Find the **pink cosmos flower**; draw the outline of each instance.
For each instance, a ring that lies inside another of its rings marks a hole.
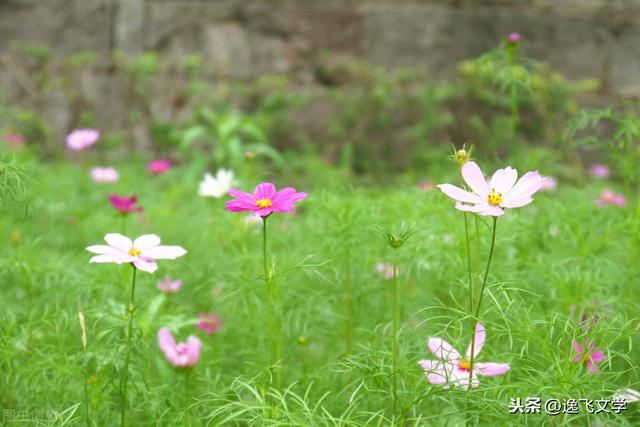
[[[603,351],[596,351],[595,345],[591,344],[586,339],[584,348],[580,346],[577,341],[573,340],[573,349],[577,354],[574,358],[574,363],[584,363],[587,368],[590,372],[594,374],[600,371],[598,367],[594,362],[598,363],[604,361],[605,357]]]
[[[472,193],[450,184],[441,184],[437,186],[448,196],[457,201],[455,206],[457,210],[473,212],[483,216],[500,216],[504,214],[503,208],[515,208],[525,206],[533,201],[532,195],[538,191],[543,184],[543,179],[537,171],[529,171],[517,181],[517,170],[510,167],[497,170],[489,181],[485,180],[481,170],[475,162],[469,161],[463,165],[461,169],[463,178],[472,191]]]
[[[199,321],[196,325],[196,327],[204,331],[208,335],[210,335],[217,331],[221,328],[223,320],[221,317],[213,313],[199,313]]]
[[[109,201],[115,209],[124,214],[127,214],[133,212],[140,212],[144,209],[139,206],[135,206],[137,201],[137,197],[138,196],[134,195],[130,197],[122,196],[118,196],[112,193],[109,197]]]
[[[4,136],[4,142],[9,146],[12,148],[18,148],[24,145],[25,144],[25,140],[23,136],[19,134],[13,133],[9,133]]]
[[[94,181],[94,182],[99,183],[109,183],[117,181],[119,178],[119,174],[114,168],[110,167],[95,167],[90,170],[90,175]]]
[[[93,129],[77,129],[68,134],[66,138],[67,147],[72,150],[76,151],[84,149],[96,143],[100,137],[100,131]]]
[[[274,212],[290,212],[294,210],[294,203],[304,200],[308,194],[304,192],[296,192],[295,188],[287,187],[277,192],[275,185],[271,183],[266,182],[256,185],[253,195],[236,189],[230,189],[229,194],[237,199],[230,200],[226,204],[225,209],[234,212],[252,212],[253,215],[258,216],[265,217]]]
[[[175,338],[168,329],[163,327],[158,331],[158,344],[168,362],[175,367],[180,368],[190,368],[196,365],[200,358],[201,348],[201,340],[195,336],[188,336],[186,343],[176,343]]]
[[[521,40],[521,35],[517,32],[511,32],[507,38],[507,42],[510,44],[518,44]]]
[[[610,170],[608,166],[604,164],[598,163],[594,164],[591,164],[590,171],[593,176],[601,179],[605,179],[609,178],[610,174]]]
[[[443,385],[448,389],[451,385],[461,387],[465,390],[469,389],[470,358],[471,356],[471,342],[469,345],[465,357],[461,357],[457,350],[452,347],[448,342],[438,337],[429,338],[428,344],[429,350],[441,360],[420,360],[418,363],[425,372],[428,380],[431,384],[438,385]],[[472,387],[475,388],[479,386],[479,381],[478,376],[497,376],[506,373],[510,368],[509,364],[486,362],[478,362],[474,361],[472,379]],[[485,328],[477,322],[475,334],[474,359],[475,359],[480,352],[484,344],[486,335]]]
[[[623,194],[614,192],[611,188],[605,188],[602,192],[599,198],[595,200],[595,203],[600,206],[603,206],[611,204],[620,207],[626,207],[626,199]]]
[[[176,293],[182,286],[182,281],[178,279],[179,280],[173,280],[171,277],[167,276],[162,279],[158,281],[156,286],[160,290],[165,293]]]
[[[549,176],[542,176],[542,185],[540,189],[540,191],[547,191],[552,192],[556,190],[557,188],[557,180],[555,177]]]
[[[117,233],[108,233],[104,238],[108,245],[95,245],[87,247],[86,250],[98,255],[90,259],[89,263],[132,263],[136,268],[149,273],[154,273],[157,269],[156,259],[175,259],[187,253],[185,249],[179,246],[160,246],[161,239],[156,235],[152,234],[143,235],[132,241],[127,237]]]
[[[148,163],[147,167],[148,171],[154,174],[161,174],[169,170],[172,166],[172,161],[165,159],[161,159],[159,160],[153,160]]]

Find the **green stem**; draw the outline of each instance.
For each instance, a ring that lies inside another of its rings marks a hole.
[[[85,409],[85,416],[86,424],[88,427],[90,423],[89,412],[89,402],[88,393],[87,376],[86,371],[87,367],[86,358],[86,354],[85,357],[85,364],[84,383],[84,387]]]
[[[510,109],[512,128],[512,134],[514,142],[515,142],[517,135],[517,131],[519,119],[518,109],[517,102],[517,89],[515,81],[514,73],[515,65],[515,49],[509,49],[509,59],[511,74],[511,81],[509,86],[510,92]]]
[[[467,258],[468,282],[468,286],[469,300],[468,298],[469,312],[470,316],[472,316],[473,310],[473,286],[472,273],[471,258],[470,243],[468,221],[468,216],[467,212],[463,212],[464,220],[465,233],[466,245]],[[469,410],[470,402],[468,394],[466,403],[467,409],[467,413],[471,414]],[[473,329],[474,321],[473,316],[470,318]],[[467,420],[467,425],[471,424],[470,423],[470,416]]]
[[[265,299],[266,297],[267,323],[267,333],[269,357],[269,370],[275,378],[276,384],[279,388],[279,371],[278,367],[276,339],[274,331],[274,315],[273,311],[274,293],[274,283],[269,265],[268,252],[268,241],[267,224],[268,216],[263,216],[263,262],[266,290]]]
[[[483,296],[492,259],[494,250],[496,231],[497,217],[493,217],[493,221],[491,245],[482,283],[479,294],[478,301],[472,320],[474,323],[471,338],[471,351],[469,365],[470,363],[469,380],[469,390],[471,390],[473,385],[472,381],[473,377],[475,345],[475,324],[478,320],[480,310]]]
[[[352,349],[352,330],[351,307],[350,279],[350,273],[349,258],[347,255],[346,265],[344,274],[343,279],[343,298],[344,304],[345,326],[345,344],[346,354],[350,356]]]
[[[121,413],[120,426],[124,427],[125,423],[125,419],[127,402],[127,393],[128,373],[131,350],[131,343],[134,313],[135,309],[134,301],[136,280],[136,275],[137,269],[132,263],[133,272],[131,292],[129,304],[126,309],[128,316],[127,340],[126,347],[126,356],[121,378]]]
[[[397,341],[398,339],[398,329],[399,319],[398,300],[397,277],[397,255],[396,250],[394,250],[393,269],[392,296],[392,316],[393,320],[392,341],[392,373],[391,371],[392,378],[392,407],[393,419],[395,423],[397,408],[397,371],[398,345]]]
[[[184,374],[185,378],[184,402],[184,409],[185,425],[191,427],[190,418],[189,408],[190,400],[190,368],[187,369]]]

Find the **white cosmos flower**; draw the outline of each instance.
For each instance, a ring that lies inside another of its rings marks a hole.
[[[219,169],[217,172],[215,178],[210,172],[206,172],[202,181],[200,182],[199,187],[198,194],[205,197],[210,197],[219,198],[227,195],[232,186],[234,175],[233,171],[224,169]]]

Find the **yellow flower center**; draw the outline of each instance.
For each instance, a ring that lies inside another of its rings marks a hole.
[[[141,250],[134,248],[133,248],[129,250],[128,254],[135,257],[140,256],[142,252]]]
[[[255,204],[260,208],[262,209],[267,208],[272,206],[272,202],[271,199],[258,199],[260,200],[256,200]]]
[[[492,189],[489,194],[487,198],[488,202],[491,206],[498,206],[502,203],[503,199],[502,193],[499,193]]]
[[[458,367],[460,370],[469,371],[471,367],[470,362],[465,359],[463,359],[459,361]]]

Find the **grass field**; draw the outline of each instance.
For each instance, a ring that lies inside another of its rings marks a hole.
[[[639,425],[640,415],[632,402],[623,413],[575,414],[508,414],[511,398],[611,399],[617,390],[639,387],[638,274],[630,249],[633,226],[631,209],[593,204],[604,186],[616,185],[591,178],[584,182],[560,177],[557,191],[536,193],[533,204],[509,211],[498,219],[495,250],[479,321],[487,328],[487,342],[477,360],[508,363],[511,369],[503,376],[481,378],[479,387],[470,391],[429,384],[417,360],[435,358],[426,346],[429,337],[442,337],[463,352],[471,336],[468,302],[468,279],[464,216],[438,188],[422,191],[415,186],[418,178],[460,184],[457,166],[443,159],[441,163],[415,179],[403,176],[382,185],[351,184],[354,180],[334,168],[297,164],[284,175],[261,171],[239,179],[238,187],[248,191],[264,180],[310,193],[293,214],[274,214],[269,219],[269,246],[279,292],[282,333],[281,388],[270,378],[263,272],[261,225],[223,208],[229,197],[214,199],[196,195],[203,169],[180,164],[160,176],[149,175],[142,161],[132,159],[116,165],[122,178],[113,184],[96,184],[88,177],[88,167],[65,163],[26,163],[32,204],[26,219],[18,206],[2,216],[0,348],[0,405],[7,425],[118,425],[121,410],[119,383],[126,351],[126,320],[132,268],[127,264],[90,264],[87,246],[103,243],[104,234],[118,232],[133,238],[150,232],[161,236],[163,244],[183,246],[189,253],[175,260],[161,260],[155,274],[138,271],[126,417],[128,425],[275,425],[310,426],[415,425],[458,426],[468,421],[477,425]],[[172,368],[156,344],[159,328],[166,327],[181,341],[194,334],[202,341],[201,359],[193,369]],[[476,290],[488,256],[492,219],[469,215],[472,275]],[[399,320],[397,367],[392,369],[393,282],[376,270],[377,263],[391,263],[397,255]],[[584,342],[586,338],[606,354],[596,375],[574,360],[573,341]],[[144,212],[121,217],[106,200],[111,192],[122,195],[137,194]],[[195,327],[200,312],[215,313],[223,318],[223,328],[210,336]],[[380,232],[417,231],[399,249],[392,249]],[[161,293],[155,283],[166,275],[184,281],[176,294]],[[547,164],[511,164],[522,173],[529,167],[548,175]],[[86,320],[87,345],[83,351],[78,311]],[[397,409],[392,408],[392,377],[397,381]],[[581,318],[599,320],[587,328]]]

